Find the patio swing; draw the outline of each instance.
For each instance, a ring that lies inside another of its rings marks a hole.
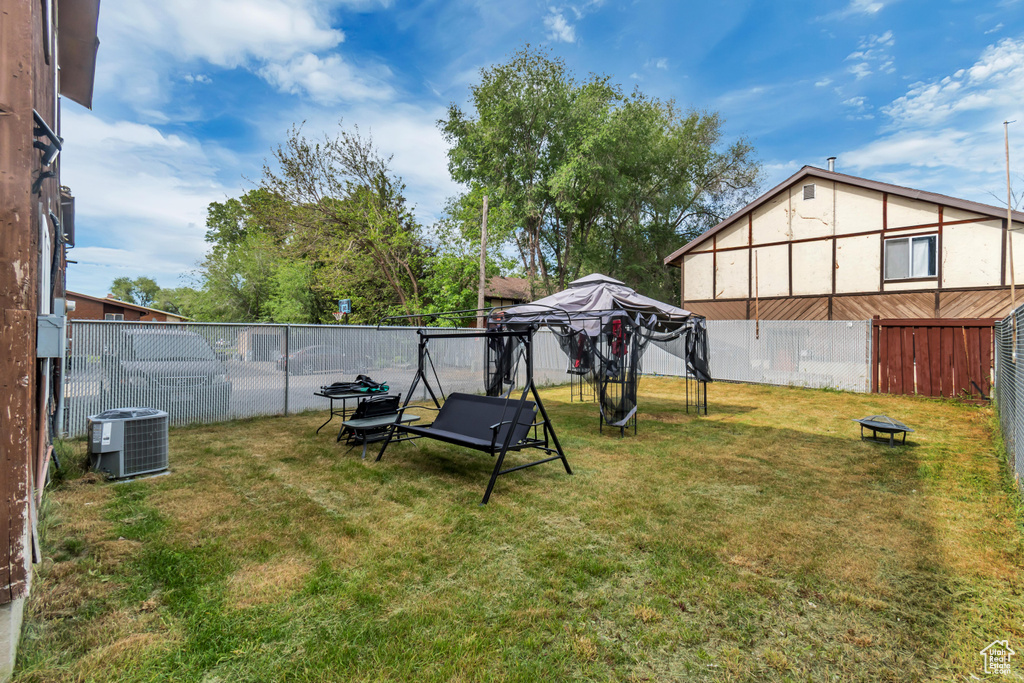
[[[497,458],[481,503],[487,504],[498,477],[526,468],[560,459],[568,475],[572,472],[535,386],[533,374],[535,325],[514,330],[499,327],[463,332],[435,332],[419,328],[418,359],[417,370],[395,423],[391,425],[376,460],[380,461],[395,435],[402,439],[428,438],[486,453]],[[434,339],[484,338],[486,345],[485,387],[488,395],[456,393],[445,396],[428,348]],[[432,423],[425,425],[403,424],[399,422],[421,381],[435,407],[417,405],[414,410],[437,410],[437,415]],[[505,458],[510,451],[522,451],[531,449],[543,451],[549,457],[503,469]],[[511,396],[516,383],[520,358],[525,360],[526,380],[518,400]],[[443,403],[438,398],[427,375],[428,365],[432,373]]]

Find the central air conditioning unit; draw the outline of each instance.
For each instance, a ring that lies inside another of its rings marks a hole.
[[[168,469],[168,435],[169,413],[151,408],[117,408],[88,417],[88,436],[90,465],[93,470],[104,472],[114,480],[160,472]]]

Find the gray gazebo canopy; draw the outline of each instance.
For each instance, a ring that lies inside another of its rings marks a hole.
[[[640,294],[620,281],[602,274],[595,273],[574,281],[564,290],[532,302],[492,312],[488,319],[489,325],[517,329],[530,325],[546,325],[558,335],[561,348],[569,358],[568,373],[584,377],[595,388],[604,422],[621,428],[634,418],[636,411],[636,388],[641,372],[640,361],[648,343],[653,342],[666,351],[684,359],[692,375],[702,382],[710,381],[705,319],[686,310]]]
[[[571,282],[567,289],[529,303],[515,306],[502,310],[499,315],[507,325],[534,323],[545,325],[567,326],[576,331],[585,331],[590,337],[599,334],[601,327],[614,317],[620,317],[625,314],[642,326],[661,332],[675,331],[695,317],[691,312],[640,294],[620,281],[602,274],[595,273]]]

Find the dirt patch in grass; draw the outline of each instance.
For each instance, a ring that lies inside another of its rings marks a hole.
[[[232,574],[228,581],[229,599],[236,608],[243,608],[270,603],[286,599],[303,586],[304,580],[311,570],[308,565],[295,558],[283,557],[272,561],[245,567]]]

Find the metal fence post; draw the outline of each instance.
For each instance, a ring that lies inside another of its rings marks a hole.
[[[289,349],[291,330],[291,324],[285,325],[284,354],[284,415],[287,416],[289,412],[289,355],[290,351]]]

